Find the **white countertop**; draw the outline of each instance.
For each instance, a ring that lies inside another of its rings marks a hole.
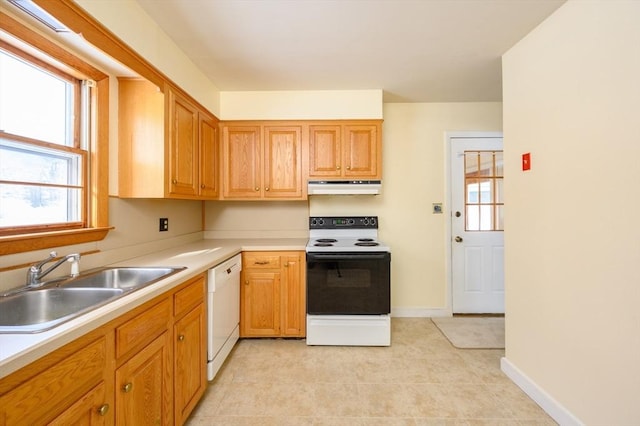
[[[183,266],[187,269],[134,292],[45,332],[32,334],[0,334],[0,379],[23,367],[142,304],[160,295],[242,251],[299,250],[304,251],[307,239],[206,239],[116,263],[120,266],[165,266],[178,267]]]

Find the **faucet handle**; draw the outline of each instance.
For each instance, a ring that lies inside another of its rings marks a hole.
[[[31,267],[37,270],[41,269],[43,265],[44,265],[53,259],[55,259],[57,257],[57,253],[56,251],[52,251],[48,254],[50,255],[45,259],[39,262],[36,263]]]

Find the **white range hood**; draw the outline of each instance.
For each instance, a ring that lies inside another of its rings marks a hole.
[[[308,195],[376,195],[380,194],[381,188],[381,180],[341,180],[337,181],[308,181]]]

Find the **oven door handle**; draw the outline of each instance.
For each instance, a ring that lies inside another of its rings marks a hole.
[[[390,257],[390,253],[386,252],[363,252],[361,253],[307,253],[307,260],[309,261],[318,260],[316,261],[325,260],[382,260]]]

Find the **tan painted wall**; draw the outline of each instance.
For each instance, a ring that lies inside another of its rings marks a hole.
[[[187,57],[134,0],[75,0],[79,5],[97,19],[111,31],[192,96],[205,107],[218,117],[220,113],[220,95],[219,90]]]
[[[640,1],[569,1],[503,57],[504,99],[506,230],[506,359],[581,422],[592,425],[640,425],[640,277],[637,272],[640,259],[640,229],[638,225],[640,169]],[[531,151],[531,172],[520,172],[520,155]]]
[[[402,104],[384,104],[383,143],[383,183],[382,194],[374,197],[356,196],[312,197],[310,201],[311,215],[349,214],[360,215],[378,215],[380,221],[379,236],[392,248],[392,306],[395,315],[419,315],[422,310],[442,309],[446,307],[446,214],[435,215],[431,213],[433,203],[445,203],[447,196],[445,188],[445,133],[452,131],[502,131],[502,103],[444,103]]]
[[[431,104],[385,104],[383,130],[383,194],[378,196],[311,196],[308,205],[297,203],[206,203],[206,229],[216,235],[226,236],[234,232],[243,236],[258,234],[268,235],[275,229],[286,231],[288,235],[306,229],[308,215],[378,215],[380,219],[380,236],[392,249],[392,305],[395,314],[409,315],[422,313],[426,310],[444,310],[446,301],[446,215],[431,215],[432,202],[445,202],[445,133],[449,131],[500,131],[502,127],[502,103],[435,103]],[[277,214],[266,213],[274,207]]]

